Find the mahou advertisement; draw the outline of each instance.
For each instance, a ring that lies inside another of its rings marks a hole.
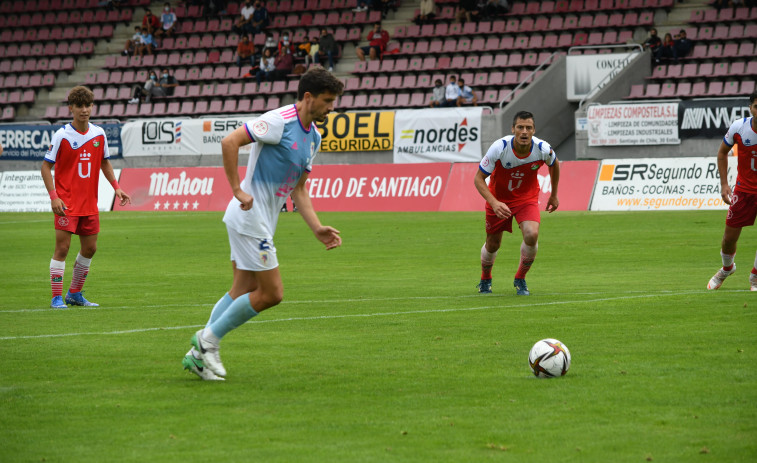
[[[119,202],[115,202],[113,210],[194,211],[214,211],[225,210],[232,194],[223,169],[218,167],[209,167],[205,168],[152,168],[124,169],[119,182],[122,188],[132,196],[132,204],[120,207]],[[245,172],[240,168],[240,179]]]

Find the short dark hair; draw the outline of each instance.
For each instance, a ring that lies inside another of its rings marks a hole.
[[[457,78],[457,83],[460,83],[465,84],[465,80],[462,78],[458,79]]]
[[[92,105],[94,101],[94,95],[92,91],[87,87],[83,86],[76,86],[69,92],[68,99],[68,105],[73,106],[80,107],[84,107]]]
[[[750,96],[750,105],[754,103],[757,98],[757,91],[754,91]]]
[[[300,101],[304,99],[304,94],[307,92],[316,97],[323,93],[327,92],[332,93],[338,96],[343,94],[344,88],[344,83],[336,77],[330,72],[319,65],[310,68],[301,76],[298,87],[297,100]]]
[[[513,128],[516,124],[517,119],[533,119],[535,124],[535,119],[533,114],[527,111],[520,111],[515,114],[513,121]]]

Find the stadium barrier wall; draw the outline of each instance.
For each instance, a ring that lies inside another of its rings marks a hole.
[[[39,169],[34,171],[13,171],[0,173],[0,212],[51,212],[50,199]],[[99,173],[98,206],[98,211],[110,211],[115,197],[114,191],[102,172]],[[117,179],[121,176],[121,169],[114,169],[114,173]]]
[[[316,165],[309,177],[307,186],[315,208],[320,211],[482,211],[485,203],[474,186],[473,180],[478,167],[478,163],[424,163],[420,164],[327,165]],[[220,211],[225,209],[232,195],[222,168],[206,167],[202,168],[173,168],[123,169],[120,180],[121,187],[132,195],[132,205],[122,207],[116,204],[113,210],[208,211]],[[560,196],[562,210],[588,210],[599,161],[566,161],[561,164]],[[544,205],[551,192],[551,185],[547,168],[543,166],[539,176],[540,200]],[[240,179],[244,174],[244,168],[239,167]]]
[[[720,196],[720,181],[715,158],[659,158],[592,161],[562,161],[558,195],[561,211],[723,210],[727,209]],[[478,163],[423,163],[416,164],[316,165],[308,180],[308,189],[317,210],[326,211],[481,211],[485,204],[472,183]],[[100,211],[115,210],[167,211],[223,211],[232,195],[222,167],[162,168],[115,169],[121,187],[132,196],[132,204],[124,207],[113,205],[113,190],[101,174],[99,194]],[[49,212],[49,199],[38,171],[0,172],[0,211],[17,212]],[[543,165],[539,173],[540,203],[544,204],[552,191],[548,169]],[[729,157],[729,184],[735,184],[737,158]],[[240,179],[244,175],[245,167],[239,167]]]

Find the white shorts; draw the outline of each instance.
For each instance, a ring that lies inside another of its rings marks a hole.
[[[272,239],[261,239],[246,235],[239,234],[237,231],[227,226],[231,253],[231,259],[235,264],[238,269],[252,271],[263,271],[275,269],[279,266],[276,251]]]

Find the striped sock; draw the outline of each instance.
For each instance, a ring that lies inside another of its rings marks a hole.
[[[51,258],[50,267],[50,277],[52,292],[52,297],[62,296],[62,290],[63,282],[62,284],[65,268],[65,261],[57,261]]]
[[[536,254],[538,249],[538,244],[533,246],[529,246],[522,242],[521,247],[521,254],[520,263],[517,271],[514,278],[517,279],[524,279],[531,266],[535,259]]]
[[[78,253],[76,260],[73,271],[72,281],[70,287],[69,292],[72,293],[80,292],[83,286],[89,271],[91,259],[85,258]]]
[[[491,279],[491,271],[498,252],[490,253],[486,248],[485,243],[481,250],[481,266],[482,270],[481,279]]]

